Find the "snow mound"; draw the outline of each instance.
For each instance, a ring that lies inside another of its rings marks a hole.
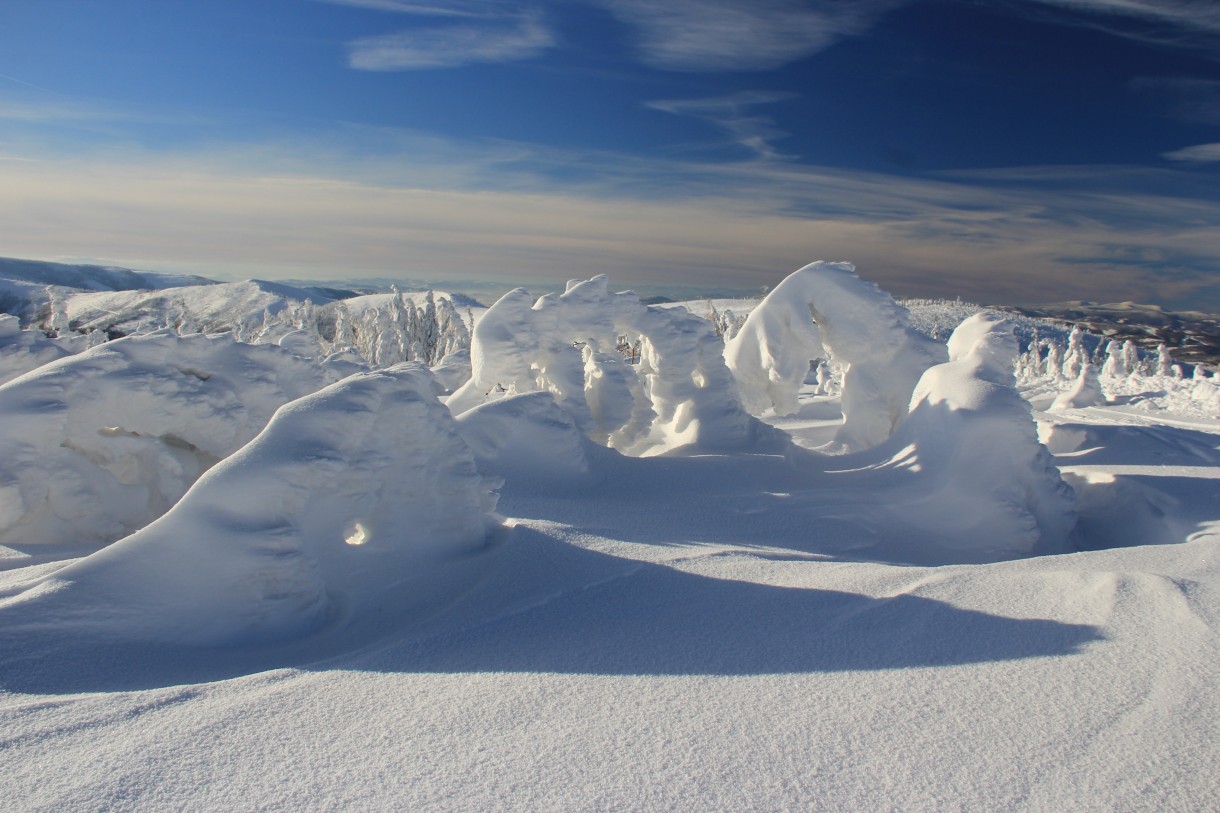
[[[743,411],[735,383],[724,362],[721,341],[708,321],[681,308],[665,309],[647,306],[632,292],[609,294],[606,276],[570,282],[563,295],[549,294],[534,301],[525,289],[512,290],[493,305],[475,326],[471,348],[472,376],[447,402],[455,415],[508,394],[548,390],[582,431],[600,443],[633,455],[654,455],[676,450],[713,452],[783,445],[781,436]]]
[[[1096,367],[1088,362],[1084,362],[1079,365],[1079,372],[1071,388],[1057,396],[1050,406],[1048,411],[1055,412],[1071,409],[1078,409],[1093,406],[1105,405],[1107,401],[1100,382]]]
[[[508,486],[582,487],[592,484],[596,479],[592,472],[590,457],[592,442],[581,433],[568,412],[559,407],[551,392],[532,392],[503,398],[468,410],[457,418],[460,433],[473,451],[479,471],[504,477]]]
[[[447,395],[451,394],[471,378],[471,358],[469,349],[461,349],[445,354],[436,365],[430,368],[442,393]]]
[[[995,315],[980,313],[962,323],[948,340],[949,362],[927,369],[914,391],[909,415],[890,443],[899,450],[889,464],[913,472],[913,498],[899,508],[909,525],[935,532],[938,544],[962,561],[983,561],[1068,551],[1075,520],[1073,491],[1063,480],[1047,449],[1039,442],[1030,407],[1015,388],[1012,364],[1019,350],[1009,322]]]
[[[818,261],[803,267],[786,278],[750,313],[740,331],[726,344],[725,357],[737,380],[746,408],[756,415],[771,407],[780,416],[796,413],[799,407],[797,395],[810,370],[810,362],[823,357],[845,367],[841,396],[844,421],[831,448],[836,451],[855,451],[877,445],[890,436],[906,414],[912,391],[924,370],[945,360],[944,347],[908,327],[909,313],[873,283],[859,279],[851,263]]]
[[[359,616],[432,565],[482,548],[493,525],[495,500],[447,410],[437,400],[430,374],[418,364],[403,364],[378,372],[358,374],[282,407],[257,438],[208,472],[169,513],[142,530],[53,574],[28,592],[31,602],[71,601],[81,615],[75,622],[106,636],[207,646],[288,640],[314,631],[333,618]]]
[[[160,335],[116,340],[38,368],[0,387],[0,544],[107,543],[128,534],[165,512],[206,469],[253,438],[281,404],[317,390],[354,370],[351,364],[320,365],[300,359],[275,345],[251,346],[220,337]]]

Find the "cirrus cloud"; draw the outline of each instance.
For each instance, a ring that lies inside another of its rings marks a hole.
[[[349,65],[357,69],[373,71],[409,70],[453,67],[474,63],[493,63],[519,60],[537,56],[556,42],[550,31],[535,14],[503,19],[493,19],[470,24],[415,28],[389,34],[362,38],[349,43]]]
[[[1220,162],[1220,143],[1207,143],[1188,147],[1164,153],[1162,157],[1174,161],[1194,163],[1205,163]]]

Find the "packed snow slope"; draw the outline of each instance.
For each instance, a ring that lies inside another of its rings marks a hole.
[[[283,405],[251,441],[214,465],[160,518],[87,556],[27,539],[0,549],[0,796],[18,810],[426,809],[431,810],[1213,810],[1220,795],[1220,681],[1220,404],[1214,382],[1161,371],[1098,375],[1100,396],[1046,410],[1085,375],[1064,376],[1063,354],[1017,345],[1011,324],[989,313],[964,320],[913,380],[909,405],[879,443],[844,456],[822,454],[844,425],[841,369],[806,376],[783,411],[760,410],[771,426],[717,449],[711,427],[753,427],[727,370],[706,355],[711,327],[610,295],[596,278],[539,301],[517,292],[474,325],[471,387],[441,403],[433,376],[417,363],[356,374]],[[37,370],[0,390],[36,393]],[[635,441],[617,448],[614,433],[626,425]]]

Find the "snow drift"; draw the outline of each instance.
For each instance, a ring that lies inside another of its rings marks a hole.
[[[28,591],[27,601],[73,604],[81,610],[76,622],[103,635],[200,645],[233,644],[288,639],[312,632],[338,614],[359,615],[435,563],[480,549],[494,524],[495,496],[476,470],[472,454],[458,434],[452,417],[436,398],[430,374],[418,364],[403,364],[379,372],[358,374],[282,407],[259,436],[204,475],[170,512],[142,530],[63,569]]]
[[[224,337],[158,335],[120,339],[45,365],[0,387],[0,544],[106,543],[124,536],[167,511],[203,471],[253,438],[281,404],[317,390],[359,368],[336,360],[324,365],[302,359],[274,345],[250,346]]]
[[[631,455],[654,455],[682,448],[687,451],[724,451],[784,443],[778,434],[746,413],[740,404],[735,383],[724,362],[721,341],[708,321],[679,308],[667,310],[644,305],[633,292],[609,294],[605,275],[585,281],[570,281],[564,294],[543,296],[535,302],[525,289],[515,289],[496,302],[475,326],[471,348],[472,377],[447,400],[452,411],[458,415],[480,404],[510,394],[548,390],[581,430],[600,442]],[[635,365],[618,350],[621,346],[639,347]]]
[[[472,450],[480,472],[504,477],[507,486],[542,488],[549,490],[588,486],[596,481],[590,458],[592,443],[578,428],[567,411],[560,408],[550,392],[532,392],[506,397],[470,409],[457,418],[460,433]]]
[[[907,312],[874,283],[859,279],[851,263],[818,261],[803,267],[786,278],[750,313],[738,334],[726,344],[725,356],[740,388],[745,407],[757,415],[769,408],[782,417],[798,410],[797,393],[809,373],[811,360],[828,359],[845,367],[841,397],[844,422],[833,444],[837,451],[856,451],[878,444],[890,436],[906,414],[911,394],[923,370],[946,359],[944,347],[909,328]]]
[[[931,532],[937,546],[949,551],[949,560],[984,561],[1069,551],[1075,519],[1073,490],[1064,482],[1048,451],[1039,441],[1030,406],[1015,389],[1012,366],[1019,349],[1010,322],[982,312],[960,324],[948,341],[949,362],[928,369],[916,385],[907,419],[886,447],[898,449],[889,465],[909,470],[913,479],[912,498],[899,499],[902,516],[912,526]]]

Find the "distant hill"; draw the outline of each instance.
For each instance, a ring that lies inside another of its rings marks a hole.
[[[30,283],[41,286],[51,285],[92,291],[147,290],[214,284],[216,281],[200,276],[154,273],[137,271],[125,268],[83,264],[78,265],[11,258],[0,258],[0,279],[9,281]]]
[[[12,258],[0,258],[0,312],[17,315],[27,322],[36,320],[38,312],[47,310],[52,296],[58,291],[65,293],[172,289],[180,287],[214,285],[216,281],[198,276],[143,272],[124,268],[83,264],[69,264]]]
[[[1203,363],[1213,366],[1220,365],[1220,316],[1194,311],[1168,311],[1158,306],[1128,302],[1101,304],[1085,301],[1071,301],[1033,307],[1016,307],[996,306],[999,309],[1068,326],[1078,324],[1088,332],[1104,337],[1123,341],[1130,339],[1143,348],[1151,349],[1162,343],[1171,348],[1175,359],[1190,363]]]

